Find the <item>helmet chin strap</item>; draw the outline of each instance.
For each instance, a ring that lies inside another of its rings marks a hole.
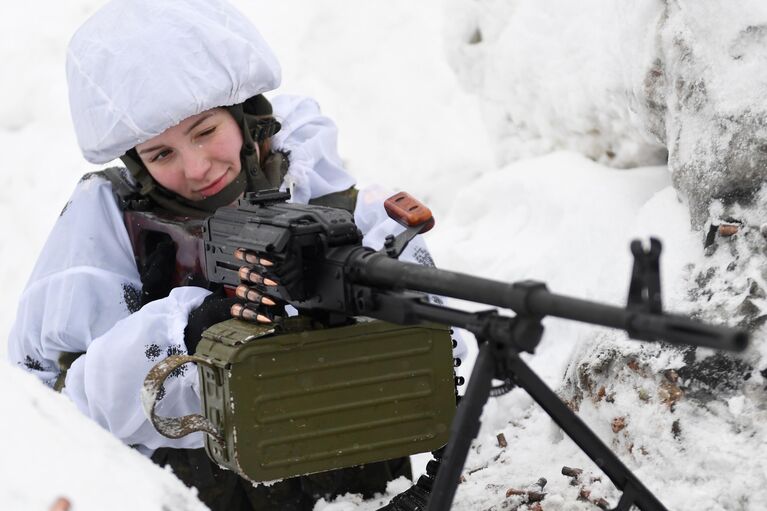
[[[197,201],[191,201],[181,197],[181,199],[189,205],[210,213],[215,212],[218,208],[232,204],[247,190],[247,182],[246,171],[241,170],[235,178],[235,179],[214,195]]]
[[[260,161],[260,154],[258,144],[263,136],[272,136],[280,126],[276,121],[273,121],[276,128],[273,132],[263,133],[259,133],[255,136],[259,139],[254,138],[253,130],[260,130],[256,119],[251,119],[250,123],[248,118],[252,116],[246,113],[244,105],[241,103],[227,107],[228,112],[232,115],[240,129],[243,139],[243,144],[240,154],[241,166],[245,171],[247,181],[247,190],[252,191],[274,188],[273,184],[269,182],[261,168]],[[271,115],[271,106],[267,102],[269,113]]]

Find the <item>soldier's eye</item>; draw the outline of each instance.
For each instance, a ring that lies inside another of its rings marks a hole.
[[[215,132],[216,128],[215,126],[207,129],[206,129],[198,134],[198,137],[204,137],[209,135]]]
[[[171,150],[167,149],[166,149],[157,153],[150,161],[153,162],[157,162],[161,161],[165,159],[171,154]]]

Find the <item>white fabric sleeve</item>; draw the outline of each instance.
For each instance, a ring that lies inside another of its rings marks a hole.
[[[64,391],[82,412],[129,445],[135,445],[151,451],[160,447],[198,448],[203,446],[202,433],[195,433],[179,439],[168,439],[157,432],[145,416],[139,397],[145,376],[154,365],[170,355],[186,354],[183,335],[189,312],[203,301],[210,291],[196,287],[182,287],[173,289],[168,297],[152,302],[120,321],[104,334],[91,342],[85,355],[77,359],[68,371]],[[156,410],[159,415],[176,416],[200,413],[201,405],[196,367],[191,363],[175,369],[166,381]]]
[[[53,385],[59,373],[59,357],[61,353],[82,353],[67,373],[65,391],[81,411],[125,442],[140,447],[145,453],[161,446],[202,446],[200,435],[172,441],[157,433],[142,413],[139,394],[144,377],[152,365],[169,354],[184,353],[183,332],[189,311],[201,302],[209,292],[200,288],[189,287],[176,290],[168,297],[151,303],[139,310],[141,284],[131,245],[109,183],[101,177],[90,177],[80,182],[49,236],[20,300],[16,319],[9,341],[9,359],[35,374],[48,385]],[[169,379],[165,398],[158,408],[160,414],[172,415],[176,412],[197,413],[200,408],[195,367],[186,366],[179,371],[178,377]]]
[[[85,352],[92,339],[107,331],[119,320],[138,308],[141,286],[128,236],[109,184],[102,178],[85,176],[77,186],[71,198],[62,211],[47,239],[20,299],[15,323],[12,328],[9,343],[9,356],[12,361],[33,372],[51,386],[58,373],[58,359],[61,352],[76,353]]]
[[[275,116],[282,124],[281,130],[274,136],[274,149],[288,153],[290,166],[281,189],[290,189],[293,202],[306,204],[311,199],[347,189],[355,184],[355,179],[345,170],[337,149],[337,129],[332,120],[321,114],[319,106],[314,100],[306,97],[289,95],[281,95],[270,99]]]
[[[383,246],[386,236],[390,234],[397,235],[406,229],[389,217],[384,208],[383,203],[388,197],[395,195],[393,191],[380,186],[373,185],[360,189],[354,215],[355,223],[364,234],[363,245],[379,251]],[[422,236],[418,235],[410,241],[398,260],[432,267],[436,266]],[[457,344],[453,351],[455,357],[465,359],[468,349],[465,338],[454,328],[453,337]],[[444,297],[429,295],[430,300],[439,304],[444,303]]]

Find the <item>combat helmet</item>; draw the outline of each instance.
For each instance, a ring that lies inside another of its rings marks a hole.
[[[272,107],[263,94],[279,86],[281,73],[278,61],[260,34],[247,18],[224,0],[112,0],[87,20],[70,41],[67,57],[67,73],[71,113],[79,145],[85,158],[92,163],[106,163],[119,157],[128,168],[141,194],[150,198],[160,206],[176,213],[193,216],[204,215],[235,200],[243,191],[275,186],[263,172],[258,157],[257,144],[277,133],[281,126],[272,116]],[[134,148],[187,118],[215,107],[227,107],[243,133],[243,145],[240,156],[243,172],[218,194],[200,201],[188,200],[161,186],[149,174]]]

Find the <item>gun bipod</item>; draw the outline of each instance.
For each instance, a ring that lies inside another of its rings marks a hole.
[[[539,319],[518,316],[513,318],[500,316],[495,313],[480,313],[482,317],[468,325],[456,324],[476,333],[480,349],[463,399],[451,427],[451,433],[427,508],[432,511],[442,511],[450,509],[471,442],[478,435],[482,410],[491,393],[493,379],[507,380],[526,391],[563,430],[600,468],[623,494],[617,506],[613,511],[627,511],[633,504],[645,511],[666,511],[665,507],[575,413],[566,406],[561,400],[532,370],[519,356],[520,351],[532,352],[542,336],[543,328]],[[517,334],[525,337],[517,339]]]

